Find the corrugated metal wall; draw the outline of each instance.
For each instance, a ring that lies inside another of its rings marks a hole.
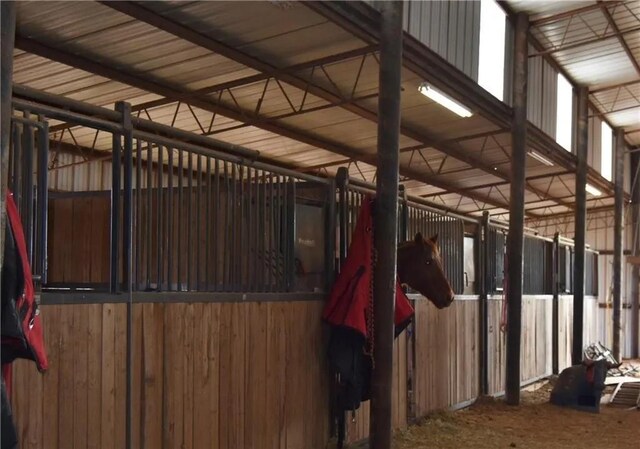
[[[527,117],[531,122],[549,135],[555,138],[556,129],[557,81],[557,72],[541,56],[529,58],[527,112]],[[530,46],[529,52],[534,53],[535,49]]]
[[[409,1],[405,5],[405,30],[473,79],[478,80],[479,43],[480,29],[480,2],[472,1],[440,2]]]
[[[476,1],[407,1],[404,7],[404,29],[410,34],[477,82],[478,76],[480,21],[480,2]],[[367,0],[370,5],[377,8],[378,2]]]
[[[588,112],[589,117],[588,124],[588,164],[599,172],[601,172],[602,165],[601,162],[601,137],[602,133],[601,131],[602,121],[598,116],[594,116],[594,111],[589,107]]]

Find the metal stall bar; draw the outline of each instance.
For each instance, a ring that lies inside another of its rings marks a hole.
[[[392,379],[394,328],[395,288],[397,257],[397,239],[387,237],[397,235],[399,158],[398,150],[400,126],[400,92],[402,57],[402,33],[403,3],[399,1],[381,3],[381,19],[379,100],[378,149],[377,183],[376,187],[377,197],[374,224],[374,242],[378,257],[374,272],[374,318],[374,355],[375,363],[372,376],[370,426],[370,449],[387,449],[391,448],[392,426]]]
[[[510,405],[518,405],[520,401],[520,370],[522,321],[523,265],[524,221],[525,180],[526,165],[527,101],[528,46],[527,39],[529,20],[527,13],[516,14],[515,20],[513,74],[513,100],[514,108],[512,128],[512,158],[511,165],[512,181],[510,186],[509,231],[507,243],[508,298],[507,313],[508,317],[507,330],[506,373],[506,402]]]
[[[123,281],[126,281],[126,290],[128,294],[126,312],[126,387],[125,440],[128,449],[132,447],[133,406],[132,402],[133,386],[133,366],[134,362],[133,353],[133,280],[131,275],[133,262],[133,216],[132,212],[133,204],[132,190],[133,186],[133,142],[131,116],[131,104],[118,101],[115,106],[122,116],[123,134],[123,156],[124,168],[122,212],[123,220],[123,233],[122,238],[123,250]],[[116,161],[120,166],[120,159]]]
[[[572,364],[576,365],[582,362],[583,342],[584,312],[585,249],[586,231],[586,194],[588,143],[588,88],[583,86],[576,89],[578,100],[577,104],[576,141],[577,168],[575,189],[576,193],[575,218],[575,251],[573,273],[573,323]]]
[[[42,126],[38,128],[38,132],[37,193],[37,235],[36,240],[37,244],[37,248],[34,267],[35,267],[35,273],[40,276],[40,285],[46,285],[47,281],[47,249],[48,245],[47,241],[48,233],[48,166],[49,144],[49,125],[44,116],[39,116],[38,119]]]
[[[640,153],[636,151],[630,154],[631,164],[630,163],[632,178],[631,189],[632,209],[632,218],[631,222],[634,230],[632,237],[632,253],[636,258],[640,258],[640,162]],[[640,357],[640,264],[636,263],[632,265],[631,282],[631,301],[632,305],[631,324],[631,358],[636,358]]]
[[[624,134],[624,129],[618,128],[615,135],[615,179],[614,190],[615,194],[614,215],[614,249],[613,272],[613,343],[612,351],[616,360],[622,360],[621,338],[622,332],[621,320],[622,304],[622,278],[624,266],[623,262],[624,226],[624,153],[625,149]]]
[[[490,218],[489,214],[486,210],[483,214],[480,229],[479,259],[480,265],[479,275],[480,285],[480,317],[479,315],[481,341],[480,342],[480,392],[483,396],[489,394],[489,355],[488,351],[489,329],[488,322],[489,312],[488,303],[491,285],[491,272],[489,268],[491,264],[492,247],[489,243],[490,235]]]
[[[111,198],[110,251],[110,292],[115,294],[120,292],[120,252],[122,247],[120,234],[121,214],[121,160],[122,146],[121,141],[122,129],[118,132],[114,132],[112,136],[112,175]]]
[[[22,170],[22,195],[20,207],[21,211],[21,220],[23,224],[27,250],[32,265],[33,267],[33,233],[34,229],[33,216],[33,181],[34,163],[33,159],[34,155],[34,130],[30,123],[24,123],[22,137],[22,152],[20,159],[16,159],[16,162],[20,161],[22,165],[21,172]],[[23,111],[24,118],[30,121],[30,111]]]
[[[560,238],[559,233],[556,232],[553,240],[552,261],[552,292],[553,296],[552,315],[552,374],[559,374],[559,305],[560,283],[560,270],[565,268],[563,265],[561,268],[560,257],[560,246],[559,242]]]

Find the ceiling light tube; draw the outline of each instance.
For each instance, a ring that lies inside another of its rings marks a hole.
[[[427,83],[422,83],[419,87],[419,92],[429,98],[453,112],[458,115],[465,118],[473,116],[473,114],[470,110],[448,96],[432,87]]]
[[[545,165],[550,166],[554,166],[553,162],[548,159],[540,154],[532,150],[529,150],[528,153],[529,156]]]
[[[593,186],[589,184],[586,184],[586,192],[587,192],[594,196],[601,196],[602,194],[602,192]]]

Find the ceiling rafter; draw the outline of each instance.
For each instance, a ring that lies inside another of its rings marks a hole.
[[[555,22],[563,20],[578,15],[591,11],[600,9],[599,5],[593,4],[582,7],[547,16],[535,19],[530,22],[531,26],[537,26],[541,25]],[[610,1],[611,4],[621,3],[622,2],[616,1]]]
[[[258,71],[276,73],[278,69],[274,66],[226,45],[210,37],[199,33],[190,28],[171,20],[140,5],[128,2],[101,2],[105,5],[138,20],[146,23],[194,44],[210,50]],[[401,125],[401,134],[412,139],[434,148],[487,173],[505,180],[510,180],[510,172],[499,170],[493,165],[473,156],[462,148],[440,142],[438,138],[424,131],[420,131]],[[335,94],[315,85],[304,79],[287,73],[280,73],[278,78],[295,87],[302,89],[309,89],[309,93],[319,97],[333,104],[337,103],[344,109],[377,124],[378,120],[377,113],[353,102],[347,101],[338,94]],[[527,185],[528,189],[538,194],[539,192]]]
[[[341,144],[314,135],[287,125],[266,122],[259,117],[252,116],[248,111],[240,112],[222,105],[214,103],[206,98],[198,98],[190,97],[191,92],[186,91],[129,71],[122,71],[106,61],[98,62],[94,60],[69,53],[43,44],[39,42],[17,34],[15,42],[16,48],[101,76],[166,97],[173,98],[173,101],[183,101],[203,110],[217,113],[238,121],[245,122],[264,130],[318,148],[322,149],[373,165],[378,161],[375,155],[366,154]],[[450,192],[457,193],[459,187],[439,178],[432,177],[407,167],[400,167],[400,174]],[[491,200],[488,204],[503,208],[508,205],[496,200]],[[471,198],[479,198],[483,196],[472,192],[463,192],[464,196]]]
[[[640,65],[631,50],[623,35],[614,19],[609,10],[606,3],[601,0],[598,0],[598,4],[600,7],[610,26],[614,31],[619,42],[621,44],[631,63],[635,67],[636,72],[640,77]]]

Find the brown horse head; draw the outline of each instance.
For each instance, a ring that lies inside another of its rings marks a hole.
[[[437,234],[429,239],[425,239],[419,232],[413,240],[402,243],[398,246],[398,268],[398,277],[401,283],[406,284],[426,297],[437,307],[441,309],[450,306],[454,298],[454,293],[444,273],[437,243]]]

